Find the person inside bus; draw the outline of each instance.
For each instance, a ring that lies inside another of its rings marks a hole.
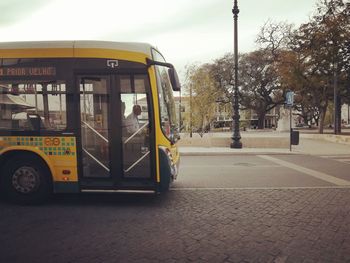
[[[125,124],[127,131],[127,132],[132,134],[139,130],[139,124],[138,117],[141,113],[141,109],[140,105],[137,105],[137,104],[133,106],[133,109],[131,113],[127,116],[125,120]]]

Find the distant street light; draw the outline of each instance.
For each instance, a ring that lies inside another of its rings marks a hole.
[[[240,118],[239,113],[238,90],[238,36],[237,32],[238,30],[237,23],[239,10],[237,4],[237,0],[234,0],[234,5],[232,11],[234,19],[234,65],[234,95],[232,96],[233,112],[233,122],[232,122],[234,130],[232,140],[232,142],[230,146],[232,148],[242,148],[242,144],[240,140],[241,139],[239,127],[239,122]]]

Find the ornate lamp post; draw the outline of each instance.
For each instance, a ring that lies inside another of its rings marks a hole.
[[[230,146],[232,148],[242,148],[242,144],[240,140],[241,139],[239,127],[239,122],[240,118],[239,113],[238,90],[238,36],[237,32],[238,30],[237,23],[239,10],[237,4],[237,0],[234,0],[234,5],[232,11],[234,19],[234,60],[235,64],[234,71],[234,95],[232,96],[233,112],[233,124],[234,130],[232,140],[232,142]]]

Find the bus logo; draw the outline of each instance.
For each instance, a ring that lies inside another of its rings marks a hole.
[[[115,68],[118,67],[118,60],[107,60],[107,66],[111,68]]]
[[[56,137],[54,138],[45,138],[44,142],[45,146],[56,146],[60,145],[60,139]]]

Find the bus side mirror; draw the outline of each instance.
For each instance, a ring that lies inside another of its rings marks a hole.
[[[170,68],[169,67],[168,72],[172,86],[173,87],[173,91],[180,91],[181,89],[181,85],[179,80],[178,75],[175,69],[174,68]]]
[[[173,145],[178,141],[180,140],[180,135],[178,131],[172,131],[170,134],[169,139],[171,143],[171,145]]]
[[[170,138],[170,142],[172,146],[173,145],[179,140],[179,136],[172,134],[171,133],[169,140]]]

